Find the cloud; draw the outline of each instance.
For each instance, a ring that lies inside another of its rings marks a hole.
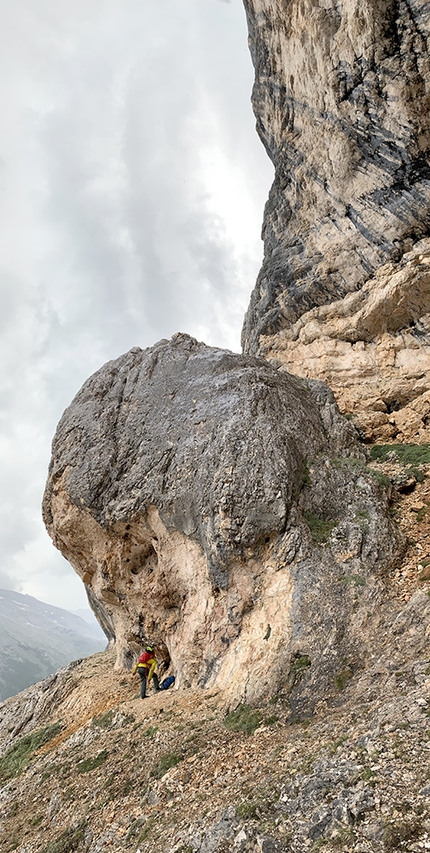
[[[249,101],[253,75],[248,54],[244,12],[241,1],[190,0],[149,2],[140,0],[76,0],[72,5],[48,0],[19,0],[2,6],[6,24],[0,34],[0,101],[5,134],[0,142],[0,227],[4,249],[0,263],[0,364],[0,555],[6,576],[32,594],[63,606],[83,607],[83,588],[71,569],[53,548],[40,521],[40,506],[52,437],[59,417],[85,379],[105,362],[135,345],[148,346],[180,329],[210,344],[238,350],[242,320],[261,259],[260,224],[272,170],[255,132]]]
[[[0,590],[3,589],[18,591],[20,591],[20,586],[18,582],[14,579],[6,572],[0,569]]]

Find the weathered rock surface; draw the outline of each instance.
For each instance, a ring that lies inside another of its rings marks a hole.
[[[340,416],[330,390],[321,383],[297,379],[259,359],[210,348],[183,334],[145,350],[135,349],[105,366],[88,380],[61,419],[53,444],[53,454],[44,501],[44,517],[50,536],[86,583],[92,605],[117,647],[119,665],[128,665],[144,639],[151,639],[171,659],[179,686],[216,684],[235,697],[250,700],[285,683],[292,689],[309,664],[306,693],[311,704],[332,680],[339,653],[353,671],[361,665],[358,645],[366,642],[367,623],[378,605],[381,575],[398,555],[399,538],[387,511],[387,494],[364,463],[351,425]]]
[[[265,257],[243,327],[244,351],[278,358],[296,373],[328,380],[343,410],[381,412],[361,423],[368,438],[397,436],[429,441],[426,397],[410,431],[405,428],[409,412],[392,420],[388,416],[428,391],[430,360],[429,316],[430,306],[429,275],[430,191],[430,58],[429,54],[430,6],[422,0],[366,0],[290,0],[245,0],[256,77],[253,96],[258,131],[275,166],[275,178],[266,207],[263,228]]]
[[[288,328],[261,339],[261,352],[270,359],[275,359],[287,369],[301,376],[315,376],[326,381],[334,392],[341,410],[352,414],[367,439],[425,442],[430,440],[430,350],[429,345],[430,315],[426,314],[430,298],[430,240],[426,239],[417,244],[412,251],[404,255],[400,264],[385,264],[360,290],[341,299],[307,312]]]

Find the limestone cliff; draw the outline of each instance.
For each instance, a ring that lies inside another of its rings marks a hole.
[[[171,658],[179,686],[215,684],[236,700],[252,700],[294,680],[298,661],[308,669],[304,702],[314,703],[332,682],[339,655],[355,670],[361,666],[370,621],[377,612],[382,592],[382,575],[397,557],[400,540],[387,511],[387,494],[364,463],[352,427],[340,416],[330,390],[321,383],[297,380],[260,359],[210,348],[183,334],[144,350],[137,348],[103,367],[87,381],[58,424],[44,503],[44,520],[54,542],[85,582],[95,611],[116,645],[118,666],[128,666],[144,641],[151,639],[168,662]]]
[[[245,0],[256,77],[253,96],[258,131],[275,166],[275,178],[266,207],[263,228],[265,257],[245,321],[243,333],[244,351],[276,359],[298,375],[317,377],[329,382],[343,410],[356,413],[365,435],[428,440],[430,344],[429,331],[430,296],[428,266],[430,258],[430,94],[430,6],[422,0]],[[413,409],[400,410],[415,400]]]

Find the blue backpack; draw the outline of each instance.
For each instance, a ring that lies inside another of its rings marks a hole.
[[[175,676],[171,675],[163,680],[160,685],[160,690],[166,690],[174,684],[175,680]]]

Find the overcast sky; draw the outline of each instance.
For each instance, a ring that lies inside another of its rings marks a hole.
[[[87,604],[83,584],[52,544],[41,522],[40,507],[53,435],[58,419],[86,378],[107,361],[137,345],[145,347],[182,330],[205,342],[239,351],[242,320],[261,260],[260,231],[264,204],[272,177],[272,168],[256,135],[250,101],[253,73],[248,51],[245,14],[240,0],[63,0],[0,0],[0,104],[3,134],[0,142],[1,432],[0,437],[1,529],[0,587],[10,587],[72,611]]]

